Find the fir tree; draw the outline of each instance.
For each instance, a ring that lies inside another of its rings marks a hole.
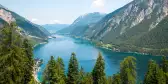
[[[85,79],[84,81],[85,77],[85,73],[83,68],[82,66],[79,72],[79,77],[78,81],[80,82],[77,83],[81,84],[85,84]]]
[[[114,74],[113,77],[112,84],[121,84],[121,81],[120,74]]]
[[[10,25],[5,25],[3,29],[2,28],[0,35],[1,33],[0,44],[0,62],[1,60],[0,67],[0,84],[22,84],[24,83],[23,78],[24,80],[24,68],[25,66],[23,65],[25,61],[25,57],[23,49],[21,48],[22,42],[21,38],[17,31],[17,27],[15,23],[11,23]]]
[[[161,66],[163,70],[165,73],[168,72],[168,61],[165,56],[162,58],[162,62]]]
[[[135,63],[136,59],[136,58],[129,56],[127,58],[123,58],[125,59],[120,63],[120,70],[121,84],[136,84],[136,61]]]
[[[104,60],[100,52],[99,53],[96,63],[92,72],[92,76],[93,78],[94,84],[105,84],[106,80],[105,79],[105,73],[104,68],[105,70],[105,65]]]
[[[82,84],[93,84],[93,80],[92,75],[91,73],[86,73],[85,77],[84,78],[84,83]]]
[[[165,73],[166,84],[168,84],[168,73]]]
[[[161,69],[159,69],[157,73],[157,78],[158,84],[166,84],[166,77],[164,71]]]
[[[52,55],[47,65],[43,74],[44,78],[43,76],[43,84],[49,83],[50,84],[57,84],[58,80],[57,76],[58,78],[57,74],[58,76],[56,69],[57,68],[56,65],[56,61]]]
[[[56,83],[61,84],[65,84],[66,77],[65,74],[64,70],[65,72],[64,66],[63,59],[59,57],[58,57],[56,61],[57,63],[56,67],[58,68],[56,68],[57,72],[57,76],[58,80],[57,78],[58,82]]]
[[[145,84],[158,84],[158,78],[157,80],[158,76],[157,78],[158,74],[159,66],[157,65],[155,61],[151,60],[150,59],[148,66],[148,70],[145,76],[144,83]]]
[[[25,40],[24,38],[23,44],[23,48],[25,55],[25,63],[24,67],[25,65],[24,70],[25,72],[24,77],[24,81],[23,79],[24,83],[24,84],[28,84],[33,78],[32,73],[33,75],[33,68],[34,64],[33,55],[33,51],[32,53],[33,50],[31,45],[26,38]]]
[[[67,77],[68,75],[67,83],[70,84],[77,84],[78,81],[77,80],[79,76],[78,63],[78,61],[77,61],[75,53],[72,53],[69,63],[68,68],[68,72]]]
[[[109,76],[106,81],[106,84],[112,84],[112,76]]]

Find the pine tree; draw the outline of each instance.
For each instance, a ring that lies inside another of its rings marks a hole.
[[[68,67],[68,72],[67,77],[68,75],[67,83],[70,84],[77,84],[78,81],[77,80],[79,76],[78,63],[78,61],[77,61],[75,53],[72,53],[71,56]]]
[[[121,84],[121,81],[120,74],[114,74],[113,77],[112,84]]]
[[[168,84],[168,73],[165,73],[166,84]]]
[[[125,59],[120,63],[120,70],[121,84],[136,84],[136,61],[135,63],[136,59],[136,58],[129,56],[127,58],[123,58]]]
[[[2,28],[0,35],[1,33],[0,37],[1,35],[0,42],[0,62],[1,60],[0,67],[0,84],[22,84],[24,83],[23,78],[24,80],[24,68],[25,66],[23,65],[25,61],[25,57],[23,49],[21,48],[22,42],[21,38],[17,31],[17,27],[15,23],[11,23],[10,25],[5,25],[3,29]]]
[[[145,84],[158,84],[158,78],[157,80],[158,77],[157,76],[159,68],[159,67],[156,63],[155,61],[151,60],[150,59],[148,66],[148,70],[145,76],[144,83]]]
[[[81,84],[85,84],[85,79],[84,81],[85,77],[85,73],[83,67],[81,67],[79,73],[78,83]]]
[[[43,74],[44,78],[43,76],[43,84],[57,84],[58,80],[57,76],[58,78],[58,75],[56,69],[57,68],[56,65],[56,61],[52,55],[47,65]]]
[[[26,38],[25,40],[24,38],[23,44],[23,48],[25,55],[25,63],[24,67],[25,65],[24,70],[24,74],[25,72],[24,77],[24,81],[23,79],[24,83],[24,84],[28,84],[33,78],[32,73],[33,75],[33,68],[34,64],[33,55],[33,51],[32,53],[33,50],[31,45]]]
[[[161,69],[159,69],[157,73],[157,78],[158,84],[166,84],[166,79],[165,72]]]
[[[84,83],[82,84],[93,84],[93,78],[91,73],[86,73],[85,77],[84,78]]]
[[[65,77],[65,72],[63,60],[62,58],[58,57],[56,61],[57,63],[56,67],[57,67],[56,71],[57,69],[57,77],[58,75],[57,79],[58,77],[58,82],[56,83],[61,84],[65,84],[66,76]]]
[[[106,81],[106,84],[112,84],[112,76],[109,76]]]
[[[105,81],[106,77],[105,79],[105,73],[104,68],[105,70],[105,65],[104,60],[100,52],[99,53],[96,63],[92,72],[92,76],[93,78],[94,84],[105,84],[106,80]]]
[[[165,73],[168,72],[168,61],[165,56],[162,58],[162,62],[161,66],[163,70]]]

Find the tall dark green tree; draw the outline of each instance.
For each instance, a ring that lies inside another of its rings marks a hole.
[[[33,57],[33,51],[32,53],[33,49],[31,45],[27,39],[24,39],[23,44],[23,48],[25,55],[25,63],[24,67],[25,65],[24,70],[25,74],[24,75],[24,81],[23,79],[24,83],[24,84],[28,84],[32,79],[33,81],[33,75],[32,77],[33,71],[34,62]]]
[[[94,84],[105,84],[106,80],[105,75],[105,65],[104,60],[100,52],[99,51],[98,57],[96,63],[92,72],[92,76],[93,78]]]
[[[124,58],[124,59],[120,64],[120,72],[121,84],[136,84],[136,61],[135,63],[136,60],[137,59],[131,56],[126,57],[128,58]]]
[[[165,73],[166,83],[167,84],[168,84],[168,73]]]
[[[0,84],[22,84],[24,83],[23,78],[24,80],[24,68],[25,66],[23,65],[25,61],[25,57],[24,52],[21,46],[22,45],[22,41],[20,36],[17,31],[17,27],[15,23],[11,23],[9,26],[8,24],[4,26],[4,28],[0,30],[1,31],[0,34],[1,38],[0,39],[0,63],[1,61],[0,66]]]
[[[57,76],[58,78],[58,76],[56,68],[57,68],[56,65],[56,61],[52,55],[44,71],[43,76],[44,76],[43,79],[43,84],[57,84],[58,80]]]
[[[113,80],[112,76],[108,76],[110,77],[107,77],[106,84],[112,84],[112,80],[113,82],[112,78]]]
[[[165,72],[161,69],[159,69],[157,73],[157,78],[158,84],[166,84],[166,77]]]
[[[79,76],[79,72],[78,68],[79,70],[78,65],[78,61],[77,61],[75,53],[72,53],[71,56],[68,67],[68,72],[67,77],[68,75],[67,83],[70,84],[77,84],[78,80],[77,80]]]
[[[86,73],[85,77],[84,78],[84,82],[81,84],[93,84],[93,78],[91,73]]]
[[[148,70],[145,76],[144,83],[145,84],[158,84],[158,79],[157,79],[159,68],[159,67],[156,63],[155,61],[151,60],[150,59],[148,66]]]
[[[163,70],[165,73],[168,72],[168,61],[165,56],[162,58],[162,62],[161,66]]]
[[[85,84],[85,77],[86,75],[84,71],[83,67],[81,67],[79,72],[78,83],[81,84]]]
[[[121,81],[120,74],[114,74],[113,77],[112,84],[121,84]]]
[[[66,79],[64,66],[63,59],[59,57],[58,57],[56,61],[57,66],[56,64],[57,69],[56,67],[57,73],[57,79],[58,77],[57,81],[58,79],[57,83],[60,84],[65,84],[66,80],[65,82]]]

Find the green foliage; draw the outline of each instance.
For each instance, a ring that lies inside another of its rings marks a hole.
[[[66,78],[66,77],[64,73],[65,73],[64,65],[63,60],[62,58],[58,57],[56,61],[56,65],[57,69],[56,68],[57,72],[57,74],[58,78],[57,76],[58,80],[57,78],[58,82],[56,83],[61,84],[65,84],[66,80],[65,82]]]
[[[68,75],[67,73],[68,77],[67,82],[69,84],[77,84],[78,80],[77,80],[79,76],[78,63],[78,61],[77,61],[75,53],[72,53],[71,56],[68,67]]]
[[[165,56],[164,58],[163,56],[162,61],[162,65],[161,66],[163,70],[165,73],[168,72],[168,61]]]
[[[120,74],[115,74],[114,73],[113,78],[112,84],[121,84],[121,81]]]
[[[44,73],[43,74],[44,78],[43,76],[43,84],[49,83],[50,84],[56,84],[58,82],[57,73],[56,69],[57,69],[56,65],[56,61],[52,55],[48,63],[46,68],[45,69]]]
[[[86,74],[84,78],[84,82],[80,84],[93,84],[93,78],[91,73],[86,73]]]
[[[135,63],[136,59],[136,58],[129,56],[128,57],[124,59],[125,60],[121,62],[120,65],[120,70],[121,84],[135,84],[136,82],[136,61]]]
[[[64,68],[64,64],[62,58],[58,57],[56,61],[52,55],[51,58],[46,67],[43,74],[43,84],[49,84],[47,83],[52,84],[65,84],[66,80],[65,82],[66,78],[66,77],[64,73],[65,73],[64,70],[65,72]]]
[[[78,79],[79,82],[77,83],[84,84],[85,84],[85,79],[84,81],[85,77],[85,73],[83,68],[82,66],[79,72],[79,81]]]
[[[168,84],[168,73],[165,73],[166,84]]]
[[[112,76],[109,76],[106,81],[106,84],[112,84],[113,80]]]
[[[30,45],[29,47],[29,43],[26,43],[22,41],[22,37],[18,34],[17,29],[17,27],[15,23],[11,23],[10,25],[6,24],[1,30],[0,35],[1,35],[0,42],[0,62],[1,60],[0,67],[0,84],[27,84],[33,79],[32,76],[33,65],[32,54],[32,49]]]
[[[25,71],[24,78],[24,83],[27,84],[32,80],[33,76],[32,77],[33,71],[32,73],[34,64],[33,56],[33,52],[31,51],[33,51],[32,47],[26,38],[23,42],[23,49],[25,53],[25,57],[26,55],[25,59],[25,63],[24,67],[25,65],[24,70]]]
[[[104,68],[105,70],[105,65],[104,60],[100,52],[99,53],[96,63],[92,72],[92,73],[94,84],[105,84],[105,73]]]
[[[160,80],[163,78],[163,71],[159,69],[158,63],[157,65],[156,62],[152,60],[149,61],[148,70],[145,76],[144,83],[145,84],[158,84],[162,81],[164,80]],[[161,84],[163,84],[162,82]],[[161,77],[161,78],[160,79],[160,77]]]

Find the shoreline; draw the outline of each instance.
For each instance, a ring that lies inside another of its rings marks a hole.
[[[158,56],[165,56],[163,55],[150,53],[140,52],[134,52],[129,50],[127,51],[123,51],[118,48],[113,47],[109,48],[110,47],[105,47],[105,46],[110,44],[105,44],[101,42],[102,45],[97,45],[98,42],[95,42],[85,37],[76,36],[72,35],[62,35],[64,36],[72,37],[73,38],[77,38],[89,41],[90,42],[96,47],[104,49],[109,50],[113,52],[124,53],[131,53],[141,55],[145,55],[149,56],[147,55]],[[63,34],[59,34],[61,35]]]
[[[39,45],[49,43],[47,42],[43,42],[36,44],[32,47],[34,48],[38,46]]]
[[[43,60],[41,59],[37,59],[39,58],[35,59],[34,58],[35,62],[33,69],[35,69],[33,71],[33,75],[34,79],[38,82],[36,83],[40,83],[41,84],[40,80],[38,78],[38,74],[36,74],[40,71],[40,67],[43,63]]]
[[[42,60],[34,58],[35,62],[34,66],[33,67],[33,76],[35,80],[38,84],[41,84],[40,80],[38,78],[38,74],[36,74],[40,71],[41,61]],[[32,47],[34,48],[38,46],[43,44],[47,44],[49,42],[43,42],[36,44]]]

